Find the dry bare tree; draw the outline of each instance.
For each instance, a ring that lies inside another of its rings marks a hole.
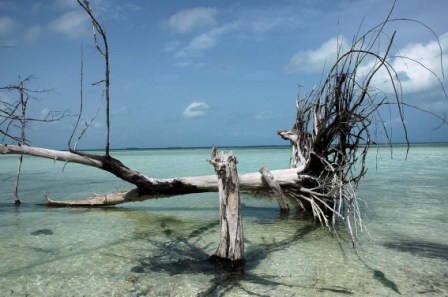
[[[78,3],[82,8],[89,16],[91,20],[93,29],[93,35],[96,48],[98,52],[104,59],[105,70],[104,75],[104,79],[96,82],[93,84],[104,84],[104,94],[106,101],[106,136],[105,155],[106,157],[110,156],[110,73],[109,54],[109,50],[106,33],[102,26],[99,22],[95,16],[90,4],[88,0],[77,0]],[[100,35],[101,41],[98,41],[97,33]],[[82,113],[82,108],[80,113]]]
[[[24,79],[20,78],[17,84],[3,87],[0,87],[0,91],[17,92],[19,98],[13,102],[11,102],[4,100],[0,100],[0,135],[2,135],[2,143],[8,140],[15,142],[20,146],[28,145],[29,141],[26,136],[26,130],[31,122],[52,122],[57,121],[65,117],[66,113],[65,111],[61,112],[49,111],[46,116],[42,118],[30,117],[27,114],[28,103],[30,99],[36,99],[31,95],[38,93],[44,93],[51,90],[33,90],[26,87],[26,84],[29,83],[32,78],[31,76]],[[23,160],[23,155],[20,155],[18,165],[15,186],[13,193],[15,200],[15,204],[19,205],[21,202],[19,198],[19,188],[20,176]]]
[[[339,46],[336,61],[320,85],[315,87],[311,92],[296,100],[297,115],[291,131],[281,130],[278,133],[282,138],[291,142],[291,168],[271,171],[269,175],[258,172],[239,175],[240,192],[271,193],[271,188],[265,180],[270,177],[290,199],[296,200],[303,209],[311,214],[324,225],[332,227],[338,219],[347,223],[354,244],[356,233],[353,229],[362,228],[363,224],[356,193],[359,182],[366,172],[366,157],[370,146],[375,140],[377,129],[382,129],[390,142],[388,128],[382,118],[384,106],[388,113],[392,107],[399,113],[405,135],[408,135],[404,120],[403,107],[411,106],[403,101],[400,80],[390,61],[395,35],[395,31],[390,38],[384,33],[385,27],[396,21],[390,18],[393,6],[386,20],[364,34],[354,37],[351,47],[345,51]],[[185,194],[218,191],[218,180],[216,176],[182,177],[167,179],[159,179],[145,175],[128,167],[109,154],[109,137],[108,135],[105,155],[86,154],[75,150],[67,152],[24,146],[10,146],[0,145],[0,154],[25,154],[67,162],[72,162],[94,167],[111,173],[119,178],[136,186],[134,189],[102,195],[97,195],[84,199],[65,201],[56,201],[47,197],[49,206],[103,206]],[[105,57],[106,69],[105,87],[107,105],[109,104],[108,55],[107,39],[104,31],[94,16],[88,2],[78,0],[79,4],[91,17],[95,31],[101,35],[104,47],[99,47],[95,33],[95,41],[98,51]],[[372,80],[380,74],[386,73],[393,95],[381,91],[374,85]],[[383,50],[378,44],[387,44]],[[424,69],[431,70],[420,64]]]

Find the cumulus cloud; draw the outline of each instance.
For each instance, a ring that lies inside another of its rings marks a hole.
[[[434,73],[442,79],[441,53],[438,41],[432,40],[425,43],[410,43],[396,51],[395,57],[391,57],[388,61],[395,71],[401,83],[402,90],[407,93],[428,92],[441,86]],[[334,62],[337,55],[337,39],[333,38],[323,43],[318,49],[302,51],[294,55],[285,67],[286,73],[321,71],[324,64],[330,66]],[[375,74],[372,85],[385,92],[393,92],[388,72],[383,68]],[[360,77],[367,75],[373,68],[378,61],[371,59],[366,59],[366,62],[358,68],[357,75]],[[448,60],[448,32],[439,37],[440,44],[443,54],[442,58],[444,62]],[[342,42],[342,49],[348,49],[346,42]],[[445,69],[445,77],[448,73],[446,67]],[[444,82],[446,85],[446,78]]]
[[[182,10],[171,16],[167,23],[168,27],[174,31],[181,34],[190,32],[196,29],[214,25],[216,24],[216,19],[217,11],[215,8],[197,7],[199,8],[186,9]]]
[[[10,33],[18,27],[18,24],[11,18],[7,16],[2,16],[4,17],[0,17],[0,36],[2,35],[6,35]]]
[[[318,48],[313,50],[309,50],[301,51],[295,54],[284,68],[287,73],[300,72],[317,72],[322,71],[324,65],[332,65],[335,61],[337,56],[338,46],[344,49],[348,49],[349,47],[345,40],[341,38],[334,37],[324,43]]]
[[[437,86],[439,83],[432,73],[417,63],[410,60],[400,58],[396,58],[392,60],[392,65],[401,79],[401,83],[404,91],[409,92],[417,92],[427,90]],[[434,40],[425,44],[421,43],[417,43],[409,44],[399,51],[400,55],[411,59],[417,61],[430,69],[441,78],[442,76],[441,61],[439,44]],[[443,53],[443,62],[447,61],[448,57],[448,32],[439,37]]]
[[[187,106],[183,112],[183,117],[186,118],[196,118],[205,116],[210,108],[209,105],[203,102],[192,102],[191,104]]]
[[[81,11],[72,11],[63,15],[49,24],[48,27],[50,30],[55,32],[60,33],[70,38],[77,38],[84,35],[88,33],[88,24],[89,18],[87,14]]]
[[[401,86],[402,91],[408,94],[413,93],[426,92],[425,100],[438,100],[440,97],[440,83],[434,75],[435,73],[442,81],[446,85],[446,78],[443,80],[441,60],[441,53],[439,45],[437,41],[433,40],[426,43],[410,43],[402,48],[397,50],[397,56],[388,59],[389,64],[394,70],[400,81],[399,87]],[[390,82],[389,73],[383,68],[376,73],[372,81],[372,85],[385,92],[394,92],[393,87]],[[440,45],[443,52],[442,58],[444,63],[448,58],[448,32],[439,37]],[[361,77],[367,74],[374,66],[376,61],[371,61],[363,65],[359,68],[358,75]],[[447,74],[447,70],[445,67],[445,77]]]

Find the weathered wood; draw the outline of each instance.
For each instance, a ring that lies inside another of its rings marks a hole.
[[[275,178],[268,169],[267,167],[262,167],[259,171],[262,176],[263,179],[270,188],[279,205],[281,212],[285,213],[289,212],[289,207],[285,197],[281,188]]]
[[[237,161],[235,157],[232,153],[226,154],[221,151],[217,157],[216,148],[214,145],[210,162],[214,167],[218,180],[220,207],[220,223],[221,229],[219,245],[215,253],[211,256],[210,261],[226,269],[238,270],[242,270],[244,265],[244,250],[243,227],[241,213],[239,187],[239,183],[236,165]]]
[[[20,205],[21,203],[19,196],[19,185],[21,172],[23,160],[23,155],[20,155],[19,158],[18,166],[17,171],[15,185],[13,193],[15,200],[15,205]]]
[[[94,167],[98,168],[102,168],[102,162],[91,158],[70,152],[66,151],[61,151],[42,148],[26,146],[6,145],[0,143],[0,154],[6,154],[27,155],[45,158],[51,159],[55,161],[71,162]]]
[[[152,178],[132,169],[127,167],[116,159],[108,157],[54,150],[25,146],[6,145],[0,144],[0,154],[8,154],[27,155],[47,158],[52,160],[73,163],[95,167],[109,172],[124,180],[136,185],[138,187],[128,191],[116,192],[104,195],[96,195],[88,198],[66,201],[61,201],[49,200],[48,206],[102,206],[141,201],[152,199],[168,197],[193,193],[212,192],[218,191],[218,180],[216,175],[160,179]],[[269,190],[263,182],[261,174],[257,172],[239,175],[240,192],[265,192]],[[297,174],[297,169],[283,169],[270,171],[283,189],[293,188],[296,187],[300,180]]]

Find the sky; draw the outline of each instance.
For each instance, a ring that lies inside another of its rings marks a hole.
[[[295,116],[295,103],[299,83],[303,95],[320,82],[336,54],[338,40],[347,47],[357,32],[365,32],[385,19],[394,2],[387,0],[277,0],[215,1],[91,0],[91,6],[106,32],[109,44],[111,75],[111,148],[202,147],[212,146],[275,145],[287,144],[276,135],[277,129],[291,129]],[[104,79],[104,62],[96,50],[89,18],[75,0],[0,0],[0,86],[16,84],[20,77],[33,76],[28,88],[51,91],[38,94],[29,106],[29,115],[42,118],[49,110],[67,110],[67,117],[57,123],[33,123],[26,132],[33,146],[65,150],[79,110],[81,54],[84,67],[83,75],[84,109],[82,124],[91,120],[100,105],[98,116],[80,142],[78,148],[100,148],[105,146],[105,109],[101,84],[93,84]],[[397,0],[391,17],[415,19],[430,27],[439,39],[443,51],[442,64],[440,49],[432,32],[415,22],[393,22],[386,27],[385,34],[397,31],[392,55],[405,55],[426,65],[440,80],[418,64],[396,58],[388,61],[394,66],[402,80],[404,101],[444,117],[448,112],[448,103],[440,84],[447,89],[448,61],[448,0]],[[409,140],[413,142],[448,142],[448,126],[433,116],[406,107],[405,116]],[[403,142],[405,138],[396,113],[383,119],[393,128],[392,141]],[[0,99],[9,102],[17,99],[17,93],[1,92]],[[376,83],[387,89],[382,82],[385,77],[379,73]]]

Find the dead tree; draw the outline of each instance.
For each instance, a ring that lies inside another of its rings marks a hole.
[[[8,140],[17,142],[20,147],[30,143],[29,142],[26,137],[26,130],[30,122],[53,122],[62,119],[66,114],[66,112],[48,112],[46,118],[36,118],[28,117],[27,110],[29,100],[33,98],[31,94],[47,92],[50,90],[32,90],[24,86],[33,78],[31,76],[24,79],[19,78],[19,82],[16,84],[0,88],[3,91],[15,91],[18,93],[19,99],[14,102],[0,101],[0,128],[4,126],[4,129],[0,129],[0,135],[3,135],[2,141]],[[23,155],[19,155],[19,159],[15,185],[13,192],[16,206],[22,203],[19,198],[19,186],[23,160]]]
[[[359,182],[366,172],[366,157],[370,146],[376,139],[376,129],[382,129],[389,140],[389,132],[382,118],[382,107],[396,108],[401,116],[403,131],[407,134],[403,111],[404,107],[411,106],[402,100],[401,84],[397,74],[389,61],[395,33],[385,42],[388,35],[383,33],[384,27],[397,20],[389,19],[391,11],[385,21],[363,34],[354,38],[351,48],[344,52],[339,48],[337,60],[323,80],[321,84],[303,97],[299,96],[296,102],[297,114],[291,131],[281,130],[277,133],[292,144],[291,164],[289,169],[271,171],[272,175],[286,196],[297,201],[303,210],[313,214],[315,218],[324,225],[331,227],[338,220],[347,222],[354,243],[357,227],[363,227],[362,218],[357,200],[356,191]],[[105,155],[101,156],[74,151],[66,152],[23,146],[10,146],[0,145],[0,154],[32,155],[67,162],[72,162],[95,167],[109,172],[137,187],[131,190],[90,197],[86,199],[66,201],[55,201],[48,198],[48,206],[102,206],[191,193],[218,191],[218,180],[216,176],[186,177],[167,179],[158,179],[147,176],[126,166],[108,153],[109,137]],[[244,192],[271,192],[260,172],[239,175],[240,190]],[[382,92],[372,84],[373,80],[381,71],[387,74],[389,83],[394,92],[392,96]],[[87,1],[78,1],[93,20],[95,29],[103,36],[106,53],[107,44],[104,32],[94,18]],[[360,71],[365,65],[370,65],[369,71]],[[419,62],[414,61],[430,72],[434,73]],[[386,44],[386,48],[380,49],[379,44]],[[106,94],[109,88],[106,80]],[[106,77],[109,72],[106,65]]]
[[[278,131],[278,135],[291,142],[291,167],[297,168],[300,185],[297,189],[285,189],[288,196],[295,198],[298,202],[324,225],[333,225],[337,219],[346,221],[354,244],[355,236],[352,226],[363,227],[362,218],[356,195],[356,191],[360,180],[366,173],[366,158],[370,145],[377,140],[375,131],[382,130],[391,145],[390,134],[382,118],[383,109],[392,106],[397,108],[408,146],[407,130],[404,119],[403,107],[413,107],[403,101],[400,81],[396,72],[389,62],[390,54],[396,32],[387,41],[383,54],[379,55],[377,47],[385,26],[392,22],[388,17],[385,21],[354,40],[350,49],[343,53],[339,50],[337,60],[320,86],[316,87],[303,98],[298,98],[296,103],[297,111],[295,123],[290,131],[282,130]],[[387,74],[389,84],[393,91],[392,97],[372,84],[373,78],[381,71]],[[361,67],[374,61],[368,73],[361,73]],[[442,91],[446,94],[441,83]],[[447,122],[439,117],[445,124]]]
[[[106,33],[102,26],[99,22],[95,16],[88,0],[77,0],[78,3],[89,16],[91,20],[93,28],[93,34],[95,45],[97,50],[104,59],[105,71],[104,75],[104,79],[96,82],[93,84],[100,84],[104,83],[104,94],[106,101],[106,138],[105,153],[105,157],[110,157],[110,73],[109,54],[109,50],[107,38]],[[100,35],[102,43],[102,47],[99,41],[98,43],[97,33]]]
[[[210,162],[213,166],[218,178],[218,183],[220,207],[220,224],[221,228],[219,245],[215,253],[210,257],[209,261],[227,270],[235,271],[242,271],[244,266],[244,247],[243,228],[240,203],[239,181],[236,164],[238,162],[232,153],[226,154],[221,151],[218,155],[216,146],[213,146],[211,159]]]

